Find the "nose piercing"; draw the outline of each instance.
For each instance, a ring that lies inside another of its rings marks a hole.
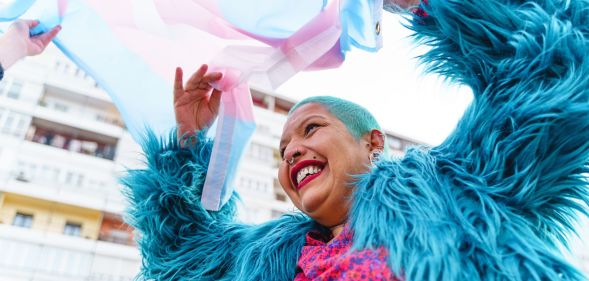
[[[295,158],[293,157],[291,157],[291,158],[287,160],[288,165],[292,166],[294,163]]]
[[[299,156],[301,154],[297,149],[292,155],[290,159],[286,160],[287,164],[290,166],[292,166],[294,164],[295,158]]]

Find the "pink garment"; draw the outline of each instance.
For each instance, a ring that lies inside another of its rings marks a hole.
[[[306,241],[297,264],[297,272],[294,281],[321,280],[401,280],[394,277],[392,272],[387,265],[388,253],[383,247],[376,250],[366,250],[349,252],[352,242],[352,232],[346,228],[342,233],[329,242],[330,237],[318,232],[309,232],[306,237]]]

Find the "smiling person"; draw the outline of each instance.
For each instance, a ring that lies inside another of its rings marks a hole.
[[[359,105],[334,97],[312,97],[299,102],[289,112],[280,143],[282,158],[278,177],[283,188],[300,212],[287,215],[260,225],[235,223],[235,196],[218,212],[206,211],[199,203],[213,142],[203,136],[217,115],[222,92],[212,89],[211,84],[223,78],[220,73],[210,72],[203,66],[184,83],[182,71],[177,69],[174,97],[178,133],[165,143],[150,133],[144,144],[148,167],[141,170],[131,170],[124,180],[132,204],[129,214],[130,223],[139,231],[138,242],[143,256],[142,279],[155,280],[582,280],[586,278],[562,257],[563,243],[574,230],[571,222],[589,206],[588,172],[589,136],[589,2],[584,0],[513,1],[509,0],[462,1],[458,0],[425,0],[418,5],[409,1],[395,2],[412,8],[410,26],[416,33],[416,40],[432,47],[422,59],[429,69],[472,88],[474,100],[452,134],[438,147],[409,149],[401,160],[380,157],[385,146],[383,135],[372,115]],[[397,11],[397,7],[387,2],[385,8]]]

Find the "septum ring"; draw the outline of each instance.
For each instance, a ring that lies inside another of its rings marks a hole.
[[[294,163],[295,157],[291,157],[290,159],[286,160],[287,164],[290,166],[292,166]]]
[[[286,160],[287,164],[290,166],[292,166],[294,164],[295,158],[301,154],[297,149],[292,155],[290,159]]]

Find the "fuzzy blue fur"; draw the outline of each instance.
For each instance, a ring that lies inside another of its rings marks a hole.
[[[427,18],[414,17],[409,27],[416,31],[416,40],[433,47],[421,59],[431,70],[472,88],[476,97],[455,130],[442,145],[431,149],[417,148],[409,150],[403,159],[382,161],[368,174],[360,176],[354,195],[350,219],[356,249],[384,247],[390,252],[389,267],[406,280],[586,280],[583,276],[563,259],[559,249],[573,231],[572,224],[579,212],[586,214],[589,198],[587,159],[589,155],[589,0],[543,0],[531,1],[499,0],[430,0],[424,8],[431,16]],[[132,171],[123,179],[131,204],[128,221],[139,231],[138,241],[143,257],[142,278],[150,280],[292,280],[306,231],[313,229],[326,230],[303,215],[294,214],[260,225],[245,225],[234,222],[236,196],[218,212],[205,211],[199,204],[212,144],[201,135],[196,145],[180,149],[174,136],[165,142],[149,133],[144,145],[148,168]]]
[[[150,132],[145,139],[143,147],[146,157],[146,169],[128,171],[128,175],[122,179],[128,197],[132,203],[128,212],[127,221],[138,230],[137,242],[143,257],[141,278],[147,280],[292,280],[295,274],[296,264],[305,240],[305,234],[312,229],[325,230],[310,219],[300,214],[290,214],[273,221],[260,225],[247,225],[234,222],[236,195],[218,212],[207,211],[199,204],[212,148],[212,142],[205,139],[204,134],[199,134],[197,144],[184,148],[180,147],[173,132],[167,141],[163,141]]]

